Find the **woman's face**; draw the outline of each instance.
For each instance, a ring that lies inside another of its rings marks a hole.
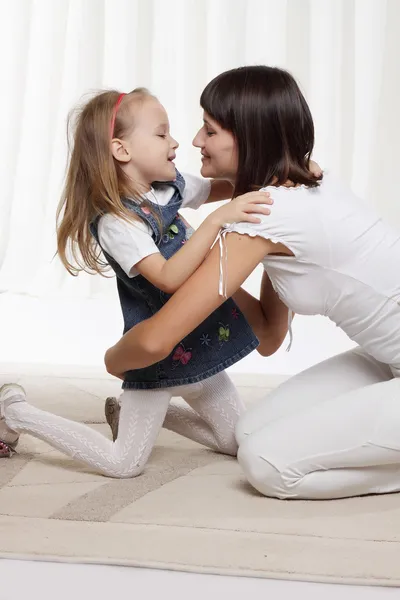
[[[202,156],[202,163],[201,174],[203,177],[229,180],[235,182],[238,164],[237,149],[236,142],[232,133],[224,129],[204,111],[203,116],[204,124],[195,137],[192,143],[196,147],[200,148]]]

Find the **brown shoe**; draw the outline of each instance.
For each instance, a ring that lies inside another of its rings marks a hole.
[[[120,405],[116,397],[107,397],[105,404],[105,416],[108,423],[112,431],[113,441],[117,440],[119,425]]]

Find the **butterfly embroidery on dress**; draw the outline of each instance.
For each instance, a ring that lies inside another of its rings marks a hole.
[[[166,243],[170,240],[173,240],[175,236],[175,235],[179,233],[179,230],[176,224],[171,224],[168,229],[167,231],[162,237],[163,242]]]
[[[169,239],[174,239],[175,235],[179,232],[177,225],[173,224],[171,224],[168,230],[168,235]]]
[[[223,325],[221,322],[218,331],[218,338],[221,343],[229,341],[230,331],[229,325]]]
[[[175,350],[172,359],[174,363],[173,368],[179,365],[179,364],[186,365],[191,360],[192,356],[192,352],[190,351],[191,349],[186,350],[182,343]]]

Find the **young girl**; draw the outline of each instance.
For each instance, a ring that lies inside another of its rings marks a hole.
[[[134,325],[152,316],[201,264],[224,223],[239,221],[258,223],[259,219],[250,213],[268,214],[268,195],[264,193],[247,194],[213,212],[193,235],[177,211],[184,206],[197,207],[205,201],[219,200],[228,196],[229,183],[207,183],[191,176],[185,189],[185,179],[176,171],[173,161],[178,144],[170,135],[167,115],[161,104],[144,89],[138,89],[126,95],[113,91],[101,93],[88,102],[79,115],[64,193],[59,209],[58,250],[61,260],[71,274],[83,269],[97,274],[105,268],[101,252],[115,272],[126,332]],[[139,474],[143,469],[162,425],[218,451],[233,455],[238,451],[233,429],[244,407],[224,370],[253,350],[258,342],[247,322],[232,301],[228,301],[178,344],[167,358],[148,368],[131,371],[124,376],[119,437],[115,444],[88,427],[36,409],[25,401],[25,391],[18,386],[4,386],[1,392],[2,441],[15,437],[3,449],[3,454],[10,454],[18,433],[24,431],[44,440],[65,453],[78,458],[108,476],[131,477]],[[171,396],[182,396],[190,407],[169,406]],[[72,261],[67,254],[68,246],[72,252]]]

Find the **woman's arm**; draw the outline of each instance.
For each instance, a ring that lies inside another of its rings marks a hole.
[[[266,272],[264,272],[261,286],[260,297],[260,301],[264,314],[266,315],[271,327],[273,326],[273,336],[278,343],[277,349],[280,347],[284,340],[288,331],[288,317],[289,309],[281,300],[278,295],[274,290],[271,281]]]
[[[277,351],[285,339],[288,329],[288,309],[273,289],[271,282],[265,270],[262,279],[260,295],[260,301],[245,290],[241,288],[233,295],[233,298],[246,318],[260,342],[257,351],[263,356],[269,356]]]
[[[220,251],[217,243],[203,263],[190,278],[154,316],[137,325],[124,335],[118,343],[107,351],[104,359],[108,373],[118,376],[131,369],[143,368],[161,360],[167,356],[180,341],[200,324],[217,308],[224,302],[225,298],[219,295]],[[228,258],[225,270],[228,297],[235,293],[265,255],[276,252],[276,244],[259,236],[253,237],[229,232],[225,240]]]

